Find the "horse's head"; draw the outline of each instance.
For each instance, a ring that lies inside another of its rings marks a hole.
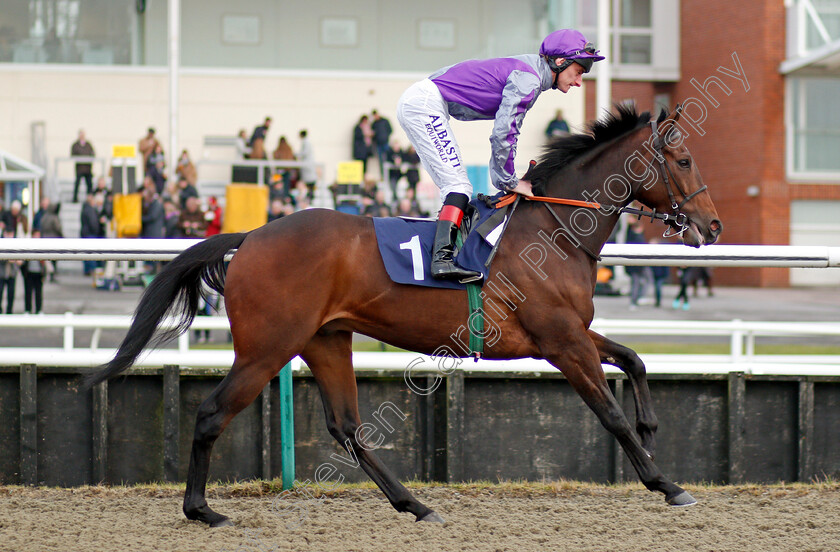
[[[653,155],[648,178],[636,189],[635,198],[660,214],[668,214],[665,223],[671,227],[675,234],[679,234],[686,245],[697,247],[714,243],[722,231],[722,224],[695,162],[684,143],[685,137],[678,124],[681,109],[679,105],[669,117],[663,110],[658,120],[650,119],[651,136],[645,143],[646,152]]]

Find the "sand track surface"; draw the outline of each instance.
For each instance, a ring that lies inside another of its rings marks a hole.
[[[218,487],[208,492],[210,506],[234,519],[236,526],[216,529],[186,520],[181,512],[181,490],[171,488],[143,487],[122,488],[94,487],[63,489],[0,487],[0,551],[215,551],[506,551],[587,550],[596,551],[687,550],[710,551],[840,551],[840,485],[791,486],[687,487],[700,503],[689,508],[668,507],[662,498],[636,485],[602,486],[570,484],[517,485],[411,486],[415,496],[446,518],[446,524],[414,523],[412,515],[396,513],[377,489],[343,489],[327,495],[284,495],[255,488]]]

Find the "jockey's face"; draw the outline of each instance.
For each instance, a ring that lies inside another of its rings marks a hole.
[[[573,63],[560,73],[557,79],[557,89],[564,93],[568,92],[571,87],[578,87],[582,86],[582,76],[585,72],[584,67],[577,63]],[[557,58],[556,62],[559,66],[565,60],[562,58]]]

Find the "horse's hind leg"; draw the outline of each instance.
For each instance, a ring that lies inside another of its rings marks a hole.
[[[215,441],[234,417],[255,399],[271,379],[289,359],[273,357],[265,358],[258,362],[241,360],[238,356],[229,373],[205,400],[201,404],[198,410],[184,498],[183,510],[187,518],[207,523],[212,527],[216,527],[233,524],[227,517],[215,512],[207,505],[205,494],[211,451]]]
[[[655,433],[658,427],[658,421],[654,411],[646,376],[646,370],[644,364],[636,353],[631,349],[615,342],[589,329],[588,333],[598,351],[601,362],[615,366],[622,370],[627,376],[632,388],[636,411],[636,430],[646,451],[653,459],[655,451]]]
[[[356,382],[352,364],[352,332],[319,333],[307,344],[301,355],[309,367],[319,387],[329,432],[351,456],[358,460],[360,466],[384,493],[394,508],[400,512],[410,512],[416,516],[416,521],[444,521],[439,515],[418,501],[396,478],[372,451],[372,447],[359,436],[357,431],[361,424],[358,408]]]
[[[542,353],[546,359],[561,370],[570,384],[599,419],[603,426],[614,435],[624,450],[644,485],[650,490],[664,493],[667,502],[672,505],[683,506],[692,504],[696,502],[690,494],[664,476],[642,446],[639,438],[633,430],[620,407],[611,393],[598,357],[598,351],[589,336],[582,332],[570,332],[559,342],[555,339],[541,347]]]

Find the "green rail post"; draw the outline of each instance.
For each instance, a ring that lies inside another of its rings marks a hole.
[[[293,395],[292,372],[291,363],[287,363],[279,373],[280,422],[281,426],[281,450],[282,472],[282,487],[284,491],[292,488],[295,476]]]

